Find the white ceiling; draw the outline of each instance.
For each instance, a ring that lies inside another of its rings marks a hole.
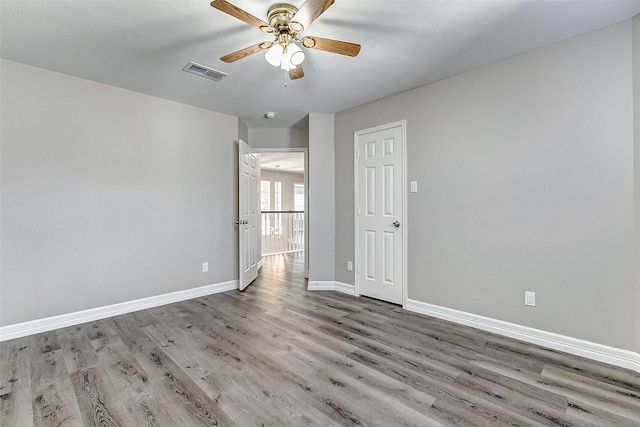
[[[309,49],[304,65],[305,77],[285,84],[284,72],[268,65],[260,52],[231,64],[222,63],[218,57],[271,38],[259,30],[211,7],[208,0],[168,1],[19,1],[1,0],[0,5],[1,57],[239,117],[251,128],[282,128],[294,126],[309,113],[333,113],[432,82],[521,53],[628,19],[640,12],[640,0],[567,1],[543,0],[428,0],[418,1],[338,0],[300,36],[311,35],[359,43],[363,46],[359,56],[354,58]],[[230,74],[218,83],[181,71],[190,60]],[[276,2],[253,0],[229,0],[234,4],[265,21],[267,10]],[[268,121],[263,115],[269,110],[277,113],[276,119]],[[304,0],[290,0],[298,8]]]
[[[304,153],[300,152],[264,152],[260,154],[260,165],[261,169],[271,170],[283,172],[298,173],[304,173]]]

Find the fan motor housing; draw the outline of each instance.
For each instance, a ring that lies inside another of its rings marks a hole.
[[[268,15],[268,19],[269,25],[275,29],[276,33],[285,32],[290,33],[289,24],[293,16],[297,13],[298,9],[292,5],[284,4],[279,4],[269,9]]]

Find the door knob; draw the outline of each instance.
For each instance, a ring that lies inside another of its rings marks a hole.
[[[399,221],[395,221],[391,224],[395,227],[398,228],[400,226],[400,222]]]

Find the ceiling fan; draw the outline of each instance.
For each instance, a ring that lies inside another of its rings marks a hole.
[[[306,0],[299,9],[289,4],[279,4],[270,8],[267,15],[268,24],[225,0],[212,0],[211,6],[236,18],[250,25],[274,36],[274,40],[262,42],[231,53],[220,58],[224,62],[231,63],[266,49],[265,59],[273,66],[278,66],[289,73],[289,77],[293,80],[303,77],[304,73],[301,64],[305,57],[305,52],[296,44],[299,43],[304,47],[345,55],[353,57],[357,56],[361,48],[359,44],[313,36],[306,36],[300,39],[298,35],[332,5],[336,0]]]

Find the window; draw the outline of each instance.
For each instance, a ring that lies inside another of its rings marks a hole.
[[[270,211],[270,186],[271,182],[267,181],[261,180],[260,185],[260,207],[261,211]],[[269,214],[262,214],[262,235],[264,236],[269,235],[270,231],[270,221]]]
[[[305,199],[304,184],[300,183],[294,183],[294,211],[305,211]]]
[[[260,201],[261,211],[266,211],[270,210],[270,186],[271,182],[262,180],[260,188]]]
[[[275,201],[274,203],[275,205],[274,210],[278,211],[282,210],[282,195],[281,191],[282,187],[282,182],[278,181],[274,181],[274,197]]]
[[[280,181],[274,181],[274,209],[277,211],[282,211],[282,195],[281,190],[282,186]],[[282,234],[282,213],[275,213],[274,216],[274,228],[273,233],[277,235]]]

